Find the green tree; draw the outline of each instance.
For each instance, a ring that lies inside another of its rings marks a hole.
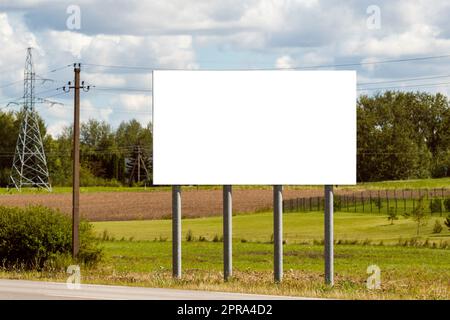
[[[424,226],[428,223],[429,216],[426,211],[425,208],[425,203],[423,195],[418,201],[417,205],[411,213],[404,214],[408,217],[412,219],[416,222],[417,226],[416,232],[418,237],[420,234],[420,228]]]
[[[389,208],[388,213],[388,219],[391,223],[392,226],[394,224],[394,220],[398,220],[399,219],[398,216],[397,212],[393,209],[395,208]]]
[[[153,141],[151,127],[150,123],[144,128],[137,120],[133,119],[129,121],[121,123],[116,131],[115,138],[116,136],[116,143],[121,153],[119,168],[119,179],[124,182],[129,178],[129,171],[124,162],[132,163],[135,156],[134,151],[138,145],[141,149],[148,165],[150,175],[149,180],[152,180],[152,145]]]
[[[444,223],[449,230],[450,230],[450,215],[448,215],[445,220]]]
[[[450,175],[450,110],[447,97],[439,94],[394,92],[388,91],[382,94],[371,96],[364,95],[359,98],[357,104],[357,138],[358,148],[357,169],[359,181],[369,181],[420,178],[424,178],[432,176],[439,177]]]
[[[80,147],[81,161],[83,166],[91,171],[95,176],[107,179],[115,178],[114,175],[114,156],[118,154],[113,132],[110,125],[103,121],[101,122],[97,120],[91,119],[89,121],[81,125],[80,134]]]

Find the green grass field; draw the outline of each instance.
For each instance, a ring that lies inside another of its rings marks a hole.
[[[416,224],[413,220],[400,217],[392,226],[385,215],[340,212],[335,214],[335,222],[334,231],[336,240],[370,240],[378,243],[382,241],[386,243],[397,243],[400,238],[408,239],[416,236]],[[94,222],[96,232],[100,237],[105,232],[116,239],[152,240],[157,239],[171,239],[171,220],[145,220],[141,221]],[[301,243],[321,240],[323,236],[323,213],[317,212],[284,214],[284,239],[289,243]],[[239,215],[233,217],[233,238],[237,241],[267,242],[271,240],[273,221],[273,214],[267,213],[262,213]],[[183,238],[190,229],[194,237],[203,237],[211,241],[216,235],[220,237],[222,233],[222,217],[209,217],[207,218],[183,219],[182,224]],[[450,232],[445,227],[440,234],[433,234],[432,230],[436,219],[443,224],[444,217],[434,216],[428,220],[427,226],[421,227],[420,238],[432,241],[450,241]]]
[[[386,216],[355,213],[335,213],[335,262],[336,284],[332,289],[323,284],[323,246],[319,243],[323,236],[323,214],[319,212],[306,213],[289,213],[284,215],[284,238],[288,241],[284,246],[284,264],[285,276],[282,284],[273,284],[272,271],[273,264],[272,223],[272,213],[264,213],[233,216],[233,259],[234,275],[232,280],[225,283],[222,279],[222,242],[213,239],[221,236],[222,221],[220,217],[214,217],[183,220],[183,238],[190,230],[195,238],[192,242],[184,240],[182,245],[183,267],[183,280],[172,280],[171,275],[172,246],[171,241],[171,220],[159,220],[111,222],[94,222],[96,234],[101,237],[110,239],[102,242],[105,252],[104,262],[98,267],[85,269],[83,275],[86,282],[96,283],[229,291],[239,292],[353,299],[450,299],[450,232],[445,228],[440,234],[433,234],[432,229],[436,219],[443,221],[441,217],[433,217],[422,230],[418,241],[422,244],[426,241],[436,244],[436,248],[412,243],[406,245],[398,239],[415,239],[416,225],[414,221],[402,218],[391,225]],[[381,269],[382,288],[378,290],[366,289],[367,267],[374,264]],[[64,279],[62,273],[51,274],[45,273],[6,274],[21,278]],[[445,242],[446,248],[440,247]]]
[[[233,215],[233,279],[225,283],[222,278],[222,217],[183,219],[182,224],[183,235],[182,254],[183,278],[175,281],[171,275],[172,244],[171,239],[171,220],[153,220],[98,222],[93,223],[95,232],[101,240],[101,245],[104,249],[104,260],[95,267],[81,266],[82,282],[108,284],[224,291],[352,299],[450,299],[450,231],[443,224],[444,217],[437,215],[430,217],[426,226],[421,227],[420,237],[416,237],[417,223],[401,216],[392,226],[385,214],[353,212],[335,212],[335,266],[336,282],[333,288],[324,285],[323,239],[323,212],[287,213],[283,214],[284,258],[284,278],[282,284],[273,284],[273,246],[271,239],[273,224],[273,216],[271,212]],[[0,270],[0,278],[35,279],[55,281],[65,281],[68,275],[60,269],[38,271]],[[405,182],[386,182],[363,184],[364,188],[437,188],[450,185],[450,179],[436,179],[428,181],[420,180]],[[367,267],[374,264],[381,268],[381,290],[370,290],[366,288]],[[86,188],[83,192],[126,191],[131,189]],[[443,225],[442,233],[432,233],[436,219]],[[186,241],[187,232],[193,234],[193,241]],[[58,189],[58,192],[66,192],[71,189]],[[147,191],[142,189],[133,188],[137,191]],[[148,188],[148,192],[156,189]]]

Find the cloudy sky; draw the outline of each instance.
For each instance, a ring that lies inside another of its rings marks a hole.
[[[58,1],[34,0],[0,0],[0,109],[12,101],[19,101],[23,91],[22,77],[27,47],[33,47],[33,57],[37,76],[36,91],[40,97],[59,102],[64,105],[38,104],[37,108],[47,122],[49,132],[56,136],[72,119],[72,94],[63,94],[59,88],[73,78],[73,69],[69,65],[75,62],[82,62],[82,80],[97,87],[82,95],[82,120],[93,118],[108,121],[114,128],[123,120],[135,118],[145,124],[151,119],[151,70],[161,68],[188,69],[270,69],[274,68],[357,69],[360,93],[372,94],[388,87],[402,87],[401,90],[421,90],[449,93],[450,73],[450,1],[326,0],[154,0],[120,0]],[[17,105],[10,105],[9,109],[18,109]],[[80,11],[79,19],[74,4]],[[43,82],[40,78],[53,80]]]

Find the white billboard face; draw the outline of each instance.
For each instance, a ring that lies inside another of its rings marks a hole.
[[[356,184],[356,73],[352,71],[190,71],[160,70],[153,73],[153,145],[154,183],[168,185],[220,185],[259,184],[266,185],[283,184],[297,185]]]

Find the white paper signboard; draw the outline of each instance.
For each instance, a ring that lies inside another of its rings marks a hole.
[[[158,70],[153,72],[153,145],[154,183],[168,185],[217,185],[260,184],[269,185],[356,184],[356,72],[352,71],[199,71]]]

